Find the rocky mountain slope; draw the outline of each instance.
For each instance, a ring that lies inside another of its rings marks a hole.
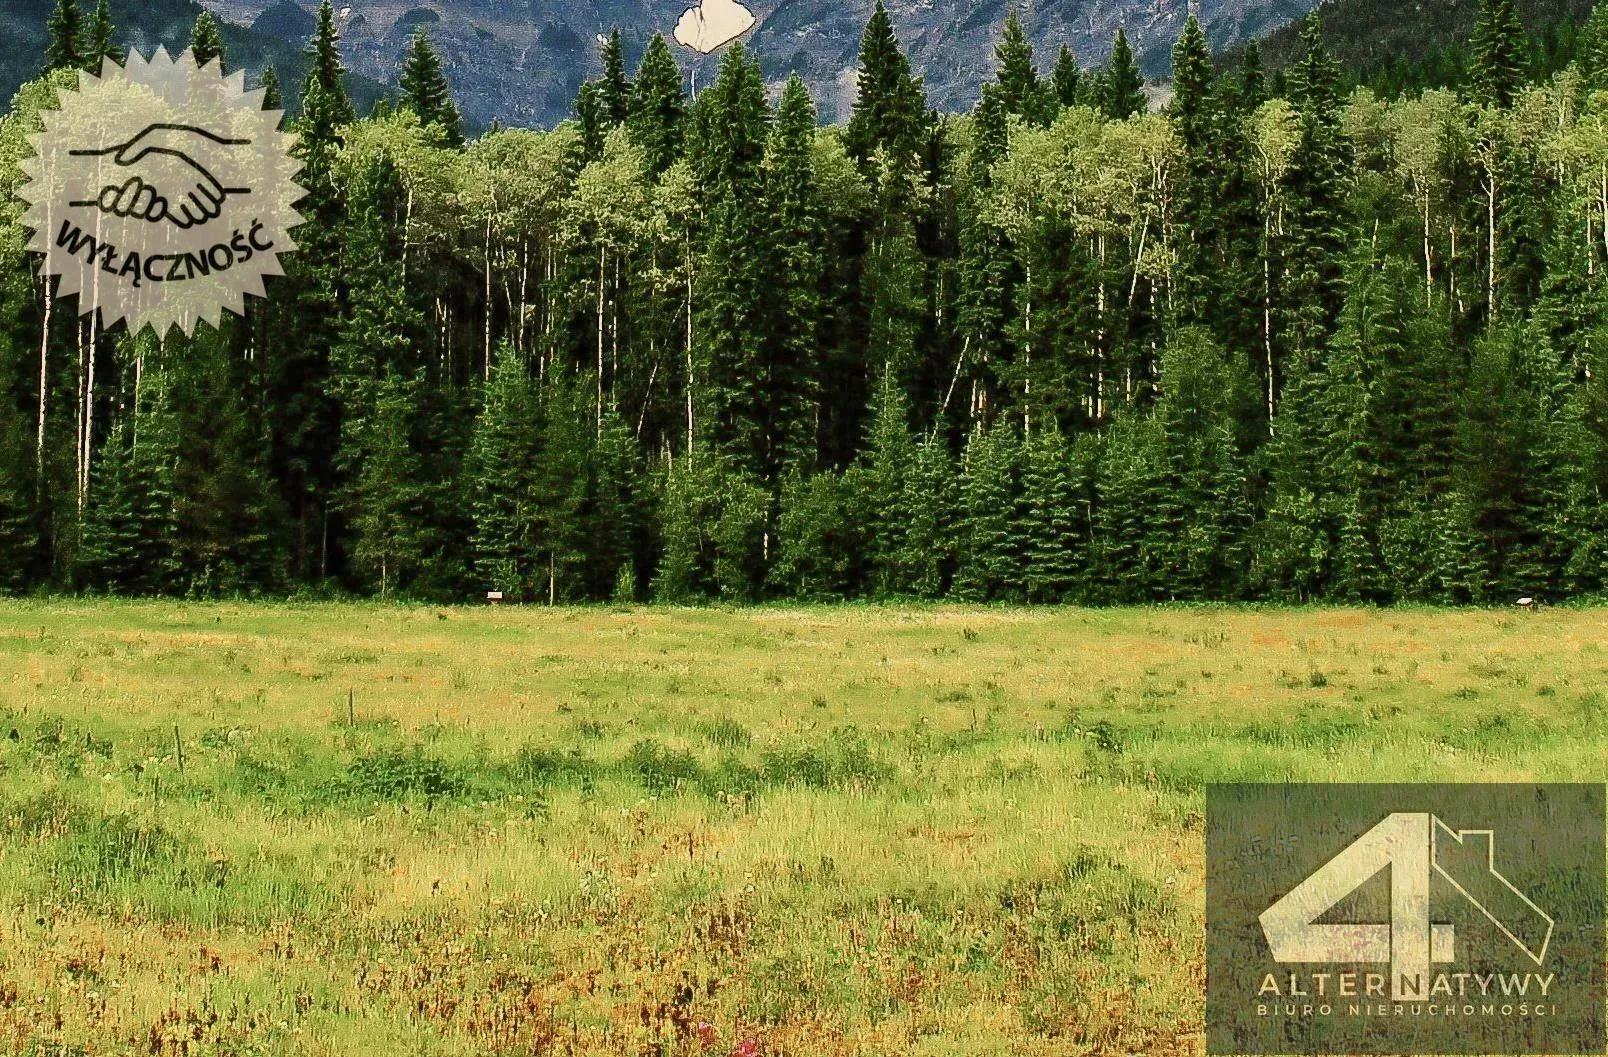
[[[449,68],[467,117],[474,124],[548,125],[568,114],[579,83],[597,73],[597,36],[618,26],[633,64],[655,31],[669,36],[692,0],[339,0],[347,54],[354,71],[393,84],[409,37],[420,24],[427,25]],[[874,0],[744,0],[759,22],[744,39],[760,56],[767,76],[778,83],[795,71],[810,83],[826,120],[845,118],[853,99],[858,41]],[[942,109],[969,109],[992,68],[992,43],[1013,0],[889,0],[888,5],[916,68],[925,71],[931,102]],[[1047,68],[1062,42],[1069,43],[1087,67],[1103,61],[1116,28],[1124,28],[1149,75],[1165,74],[1170,48],[1186,16],[1188,0],[1014,0]],[[1313,0],[1203,0],[1199,14],[1218,48],[1256,36],[1310,9]],[[298,44],[309,30],[315,0],[203,0],[224,18]],[[678,48],[690,77],[705,85],[713,76],[721,52],[706,57]]]
[[[39,75],[48,38],[46,24],[54,0],[0,0],[0,94],[0,108],[10,101],[20,84]],[[110,6],[119,44],[149,53],[160,44],[175,52],[185,47],[202,6],[194,0],[111,0]],[[275,67],[293,101],[307,64],[301,53],[301,38],[255,31],[245,26],[225,25],[222,30],[231,65],[256,75],[269,63]],[[360,106],[366,107],[386,93],[386,87],[370,79],[354,75],[347,85]],[[80,6],[94,8],[92,0]]]

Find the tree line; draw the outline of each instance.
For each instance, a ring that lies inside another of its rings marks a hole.
[[[334,12],[322,6],[294,126],[307,222],[270,299],[189,338],[103,329],[53,294],[26,251],[16,190],[41,110],[117,45],[107,14],[57,0],[46,72],[19,92],[0,131],[0,585],[6,589],[212,596],[334,591],[451,599],[497,590],[522,601],[903,598],[1049,603],[1213,599],[1477,602],[1592,595],[1608,576],[1608,316],[1608,7],[1591,17],[1570,65],[1540,77],[1511,0],[1483,0],[1465,89],[1349,93],[1311,18],[1298,63],[1268,76],[1253,45],[1222,70],[1192,17],[1174,48],[1171,100],[1155,111],[1122,35],[1103,69],[1083,71],[1067,48],[1042,65],[1014,14],[1001,27],[996,74],[969,115],[934,113],[879,2],[862,37],[858,100],[845,127],[823,127],[801,80],[774,87],[739,43],[695,99],[662,37],[630,73],[616,32],[567,123],[466,136],[439,58],[421,29],[408,51],[397,99],[360,118],[345,90]],[[198,59],[228,63],[215,23],[204,15],[194,31]]]

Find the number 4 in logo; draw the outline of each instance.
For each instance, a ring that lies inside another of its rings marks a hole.
[[[1274,959],[1280,962],[1390,964],[1390,997],[1397,1000],[1426,996],[1429,964],[1453,961],[1455,935],[1453,925],[1430,922],[1430,879],[1437,872],[1539,966],[1543,960],[1555,922],[1495,869],[1493,833],[1489,830],[1454,830],[1429,813],[1399,812],[1387,816],[1262,913],[1259,919]],[[1390,867],[1390,923],[1320,924],[1316,920],[1385,867]]]

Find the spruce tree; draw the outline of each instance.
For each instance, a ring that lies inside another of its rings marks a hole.
[[[77,580],[86,586],[105,591],[139,595],[167,594],[179,587],[180,560],[177,508],[181,434],[173,374],[168,368],[154,366],[144,371],[131,414],[115,424],[105,442],[101,458],[93,472],[78,558]]]
[[[670,47],[661,34],[655,34],[647,48],[633,85],[628,126],[633,141],[643,152],[651,175],[658,178],[681,156],[685,136],[686,104],[682,75]]]
[[[99,72],[104,59],[109,59],[120,64],[125,60],[124,51],[115,43],[115,29],[110,15],[109,0],[99,0],[89,24],[85,63],[91,72]]]
[[[908,215],[908,183],[892,166],[881,167],[874,195],[874,214],[879,220],[864,262],[862,286],[868,314],[865,360],[868,377],[889,376],[900,386],[907,388],[918,365],[921,334],[927,305],[924,287],[927,266],[921,255],[916,227]]]
[[[579,87],[574,106],[575,117],[581,132],[582,163],[589,163],[602,157],[608,130],[608,124],[601,101],[602,87],[598,81],[587,81]]]
[[[347,509],[354,535],[353,557],[356,568],[383,598],[398,589],[405,589],[411,578],[421,570],[425,559],[425,492],[421,482],[421,461],[413,432],[418,403],[417,382],[389,369],[373,384],[370,403],[350,438],[358,453],[356,473],[349,486]]]
[[[862,37],[858,79],[858,94],[845,134],[845,142],[851,155],[865,165],[879,149],[900,158],[914,158],[920,151],[925,121],[925,101],[924,92],[897,40],[891,18],[881,0],[877,0]]]
[[[1146,111],[1147,104],[1143,89],[1144,81],[1124,31],[1119,27],[1116,31],[1111,52],[1101,82],[1100,108],[1111,120],[1123,120]]]
[[[1240,108],[1247,113],[1254,110],[1267,100],[1268,94],[1265,72],[1258,44],[1254,39],[1247,42],[1242,53],[1240,67],[1238,73],[1238,88]]]
[[[852,593],[863,541],[846,496],[845,478],[829,470],[807,475],[792,471],[784,479],[781,490],[777,534],[777,559],[770,572],[769,583],[777,595],[807,601],[830,601],[843,599]]]
[[[599,84],[598,102],[602,119],[610,127],[625,125],[629,119],[632,87],[626,76],[623,48],[619,31],[616,26],[602,46],[600,55],[603,71]]]
[[[637,595],[637,555],[643,536],[643,511],[636,462],[636,447],[633,435],[616,410],[607,408],[601,428],[597,431],[587,453],[584,500],[578,511],[584,545],[584,564],[582,570],[582,596],[594,600],[636,601]]]
[[[263,93],[263,110],[283,110],[285,105],[281,83],[274,67],[270,65],[264,68],[259,86]]]
[[[21,418],[7,409],[0,409],[0,594],[22,593],[35,576],[39,537],[32,522],[33,488],[30,470],[18,456],[28,449]]]
[[[345,88],[334,9],[327,1],[319,8],[315,33],[307,51],[308,69],[300,92],[300,113],[291,123],[298,138],[292,152],[303,165],[296,181],[309,193],[296,206],[307,222],[296,230],[297,252],[289,259],[283,291],[272,305],[255,306],[262,323],[261,378],[275,473],[294,523],[293,550],[295,573],[306,582],[338,572],[340,552],[335,546],[331,513],[337,503],[335,457],[340,447],[339,409],[329,389],[330,351],[337,339],[345,286],[343,260],[346,205],[336,186],[335,166],[347,127],[356,115]]]
[[[533,469],[538,521],[534,532],[540,546],[537,556],[539,597],[555,602],[585,600],[588,596],[588,534],[592,527],[586,511],[594,473],[591,462],[600,431],[592,396],[594,381],[585,375],[568,373],[549,380],[541,391],[541,454]]]
[[[1181,149],[1178,218],[1183,228],[1177,244],[1176,293],[1172,301],[1180,323],[1187,325],[1206,324],[1224,345],[1248,351],[1258,346],[1263,322],[1263,280],[1259,239],[1261,228],[1258,196],[1244,165],[1253,154],[1240,116],[1217,82],[1205,35],[1198,20],[1191,14],[1173,52],[1174,95],[1168,111]]]
[[[1027,602],[1034,604],[1056,604],[1071,600],[1080,579],[1081,566],[1085,559],[1087,498],[1078,488],[1070,446],[1057,426],[1035,430],[1023,448],[1019,516],[1023,523],[1019,533],[1027,541],[1024,582]]]
[[[768,433],[766,467],[769,475],[795,468],[808,472],[815,462],[820,377],[819,340],[824,313],[820,295],[828,266],[823,251],[825,232],[814,176],[815,107],[802,80],[794,76],[784,90],[769,139],[766,156],[764,213],[769,222],[768,245],[771,255],[769,294],[772,312],[767,328],[767,374],[763,391]]]
[[[418,522],[424,515],[421,461],[410,440],[418,420],[421,384],[411,355],[423,323],[409,299],[402,271],[400,204],[405,197],[395,164],[382,155],[372,161],[355,185],[344,267],[350,297],[330,355],[330,395],[336,400],[341,422],[336,464],[344,479],[343,507],[357,538],[352,557],[366,581],[386,593],[420,571],[424,559]],[[405,471],[407,479],[391,479]]]
[[[356,113],[345,86],[345,69],[342,63],[334,10],[329,0],[323,0],[318,13],[315,31],[306,54],[309,66],[301,91],[301,113],[296,125],[298,136],[296,151],[303,163],[303,169],[298,178],[309,192],[310,202],[303,202],[303,211],[310,207],[325,233],[332,230],[340,211],[331,182],[334,160],[341,144],[340,128],[356,120]],[[308,256],[318,257],[317,248]]]
[[[943,596],[953,572],[956,556],[957,475],[945,439],[941,436],[929,438],[919,445],[905,478],[905,489],[901,504],[903,512],[902,549],[898,562],[905,591],[919,598],[936,599]]]
[[[1600,0],[1593,7],[1589,17],[1580,34],[1577,61],[1588,91],[1608,90],[1608,4]]]
[[[1470,41],[1471,58],[1470,77],[1472,93],[1476,102],[1499,108],[1508,108],[1527,80],[1526,68],[1529,48],[1513,0],[1481,0],[1475,26]]]
[[[399,79],[404,105],[420,118],[421,124],[438,130],[444,145],[453,148],[461,147],[464,141],[461,116],[451,94],[451,90],[440,58],[421,24],[415,33]]]
[[[1008,13],[1000,40],[996,43],[994,51],[997,67],[996,77],[1000,100],[1008,113],[1018,115],[1031,124],[1047,123],[1052,115],[1048,87],[1041,82],[1034,64],[1033,49],[1016,10],[1012,8]]]
[[[1466,499],[1474,553],[1466,559],[1476,570],[1475,597],[1546,596],[1555,584],[1548,568],[1545,529],[1549,516],[1548,479],[1558,468],[1548,462],[1544,443],[1553,418],[1548,391],[1551,380],[1534,366],[1551,352],[1545,340],[1526,324],[1510,323],[1498,326],[1476,341],[1457,434],[1457,491]]]
[[[540,457],[541,420],[540,410],[523,356],[506,343],[499,347],[492,376],[485,388],[482,410],[477,418],[467,466],[468,502],[474,522],[472,563],[480,584],[490,590],[502,590],[511,602],[537,596],[539,579],[547,570],[537,562],[539,514],[533,468]]]
[[[1155,414],[1164,438],[1166,484],[1155,504],[1149,534],[1173,535],[1168,554],[1167,590],[1173,597],[1225,599],[1239,597],[1254,513],[1250,477],[1242,452],[1250,442],[1258,394],[1245,360],[1230,353],[1202,328],[1184,328],[1171,335],[1161,358],[1160,395]],[[1164,545],[1159,539],[1152,543],[1152,551]]]
[[[1056,100],[1062,108],[1074,106],[1080,102],[1083,89],[1081,69],[1074,53],[1068,45],[1063,44],[1060,49],[1052,75],[1051,86]]]
[[[1173,484],[1163,429],[1158,418],[1134,408],[1122,407],[1115,414],[1106,433],[1097,467],[1091,563],[1097,574],[1097,599],[1104,602],[1135,603],[1169,598],[1172,585],[1170,576],[1177,561],[1177,499],[1170,494]]]
[[[867,560],[871,591],[878,597],[904,596],[913,586],[902,561],[907,557],[906,536],[909,526],[909,512],[906,508],[907,483],[913,471],[916,451],[909,429],[907,404],[902,390],[887,375],[876,391],[876,405],[863,465],[851,481],[862,491],[858,506],[865,518],[867,537]]]
[[[1017,515],[1017,478],[1020,444],[1012,425],[1004,418],[990,430],[976,430],[967,446],[960,490],[960,509],[958,525],[958,561],[953,590],[960,600],[974,602],[1021,600],[1025,581]]]
[[[700,323],[695,327],[700,347],[703,409],[699,419],[710,442],[733,460],[733,473],[758,476],[763,472],[769,450],[762,361],[771,309],[768,282],[765,221],[757,207],[764,195],[764,152],[768,134],[769,114],[762,75],[740,42],[725,55],[717,82],[705,95],[706,133],[697,157],[708,220],[708,244],[698,300]]]
[[[215,61],[219,62],[220,71],[225,69],[225,47],[217,21],[210,11],[203,10],[197,17],[191,36],[189,47],[197,64],[203,66]]]
[[[50,37],[45,54],[45,70],[73,69],[83,67],[86,62],[83,16],[76,0],[56,0],[56,4],[46,25]]]
[[[992,389],[994,368],[1009,357],[1007,321],[1012,315],[1011,296],[1016,257],[1005,231],[987,214],[993,167],[1007,153],[1008,117],[994,85],[985,85],[981,99],[974,112],[974,145],[963,196],[959,204],[959,246],[957,322],[972,380],[985,389]]]
[[[1291,89],[1299,121],[1299,136],[1285,179],[1291,218],[1286,237],[1287,265],[1283,310],[1288,315],[1290,342],[1301,356],[1318,357],[1334,327],[1341,301],[1345,213],[1345,180],[1347,165],[1347,144],[1340,131],[1339,69],[1324,47],[1319,16],[1315,11],[1302,24],[1302,38],[1307,50],[1293,71]]]
[[[302,93],[303,136],[312,138],[321,143],[334,141],[336,128],[355,120],[356,114],[345,85],[346,71],[341,59],[335,13],[331,0],[322,0],[317,16],[315,30],[307,53],[309,67]]]

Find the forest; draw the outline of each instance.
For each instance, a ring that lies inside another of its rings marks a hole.
[[[1192,18],[1174,48],[1170,99],[1156,108],[1120,32],[1105,67],[1084,71],[1068,49],[1037,57],[1014,14],[999,31],[996,74],[968,115],[934,113],[880,2],[864,30],[854,115],[845,127],[822,127],[803,83],[772,84],[739,43],[693,99],[667,42],[656,38],[631,72],[615,34],[566,122],[551,130],[499,128],[467,140],[440,60],[422,30],[410,48],[397,96],[360,117],[345,87],[334,11],[324,3],[294,115],[305,223],[269,298],[191,337],[102,328],[54,292],[24,248],[19,166],[55,97],[118,47],[107,9],[56,0],[44,69],[0,118],[0,588],[13,592],[227,597],[353,594],[463,602],[496,591],[523,602],[925,599],[1040,604],[1211,600],[1484,603],[1592,597],[1608,579],[1608,6],[1590,16],[1562,69],[1545,69],[1510,0],[1483,0],[1461,85],[1389,94],[1353,87],[1309,17],[1297,61],[1271,75],[1252,46],[1219,63]],[[203,14],[191,42],[199,59],[228,62],[216,22]]]

